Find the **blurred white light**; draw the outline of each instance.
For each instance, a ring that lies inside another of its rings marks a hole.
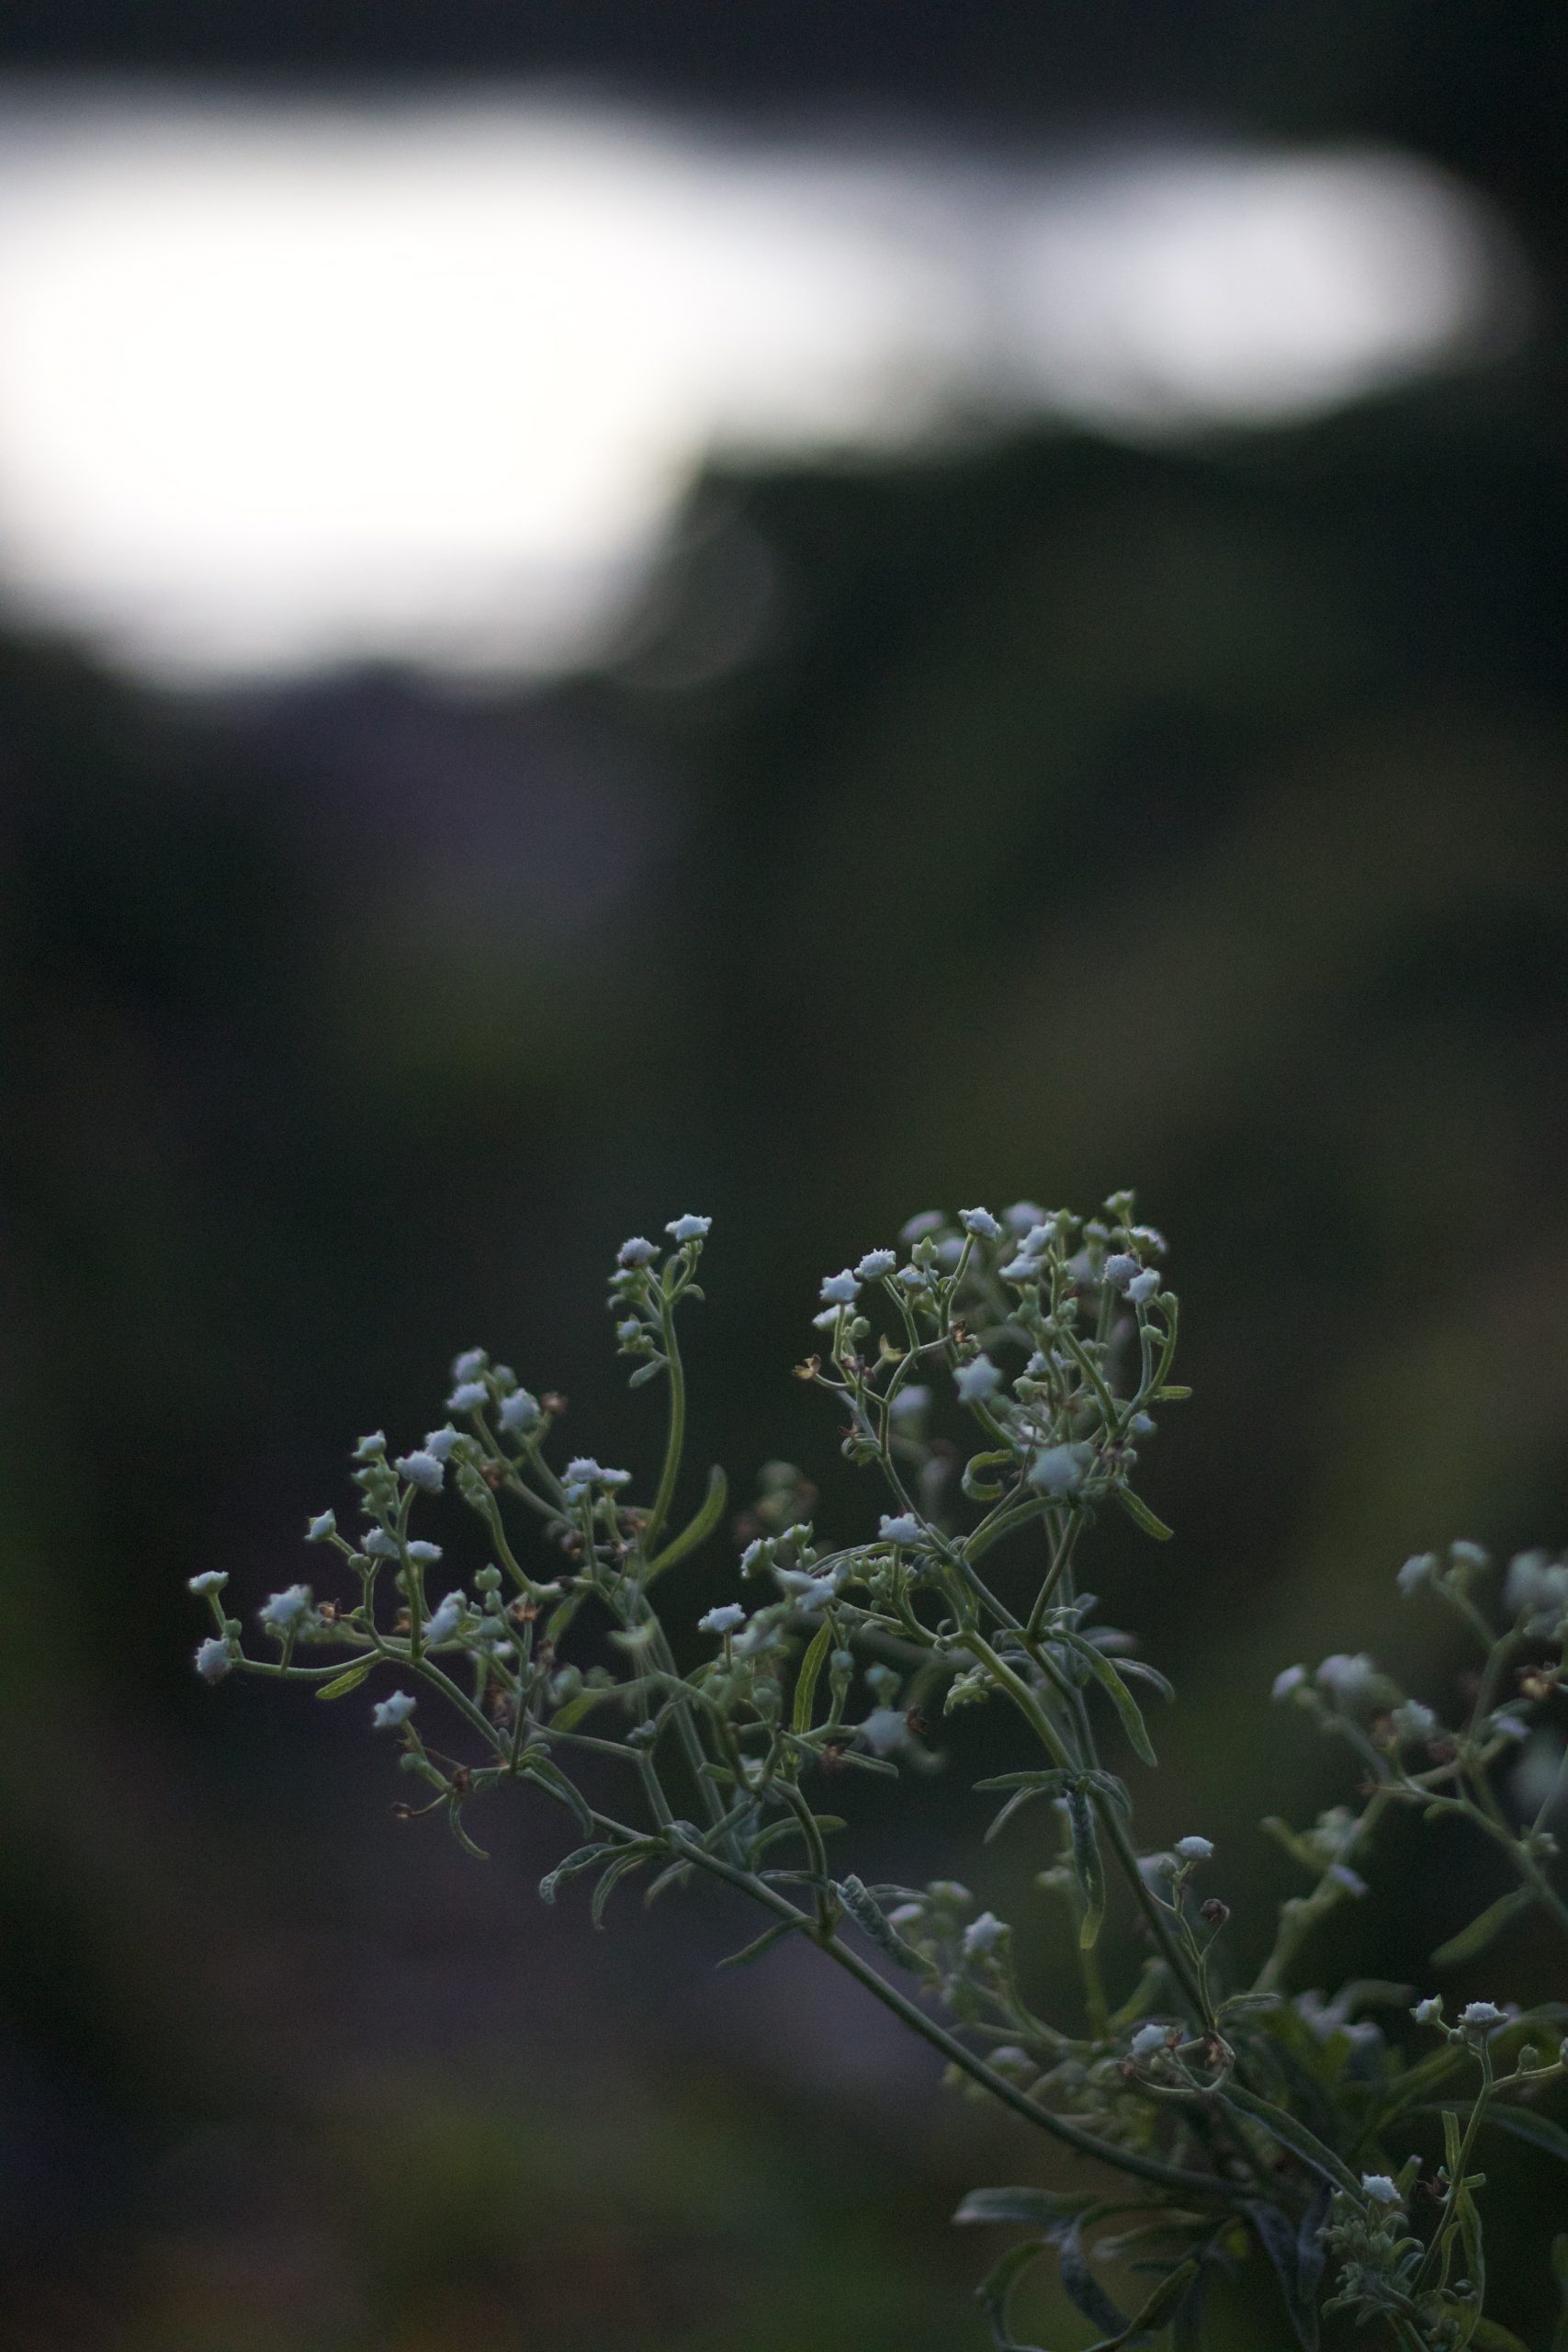
[[[1476,205],[1437,174],[1398,155],[1135,154],[1089,166],[991,169],[956,151],[901,153],[883,144],[728,142],[644,116],[533,102],[418,108],[180,105],[127,97],[82,107],[18,99],[0,123],[0,591],[12,613],[158,678],[206,682],[385,658],[450,672],[535,673],[592,656],[649,561],[686,485],[707,455],[904,449],[977,424],[1051,417],[1141,435],[1299,417],[1464,356],[1496,329],[1510,265]]]

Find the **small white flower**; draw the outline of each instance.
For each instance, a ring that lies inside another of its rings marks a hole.
[[[443,1464],[448,1460],[455,1446],[460,1442],[461,1434],[449,1420],[440,1428],[427,1432],[423,1442],[423,1450]]]
[[[1437,1571],[1438,1565],[1435,1555],[1429,1553],[1413,1555],[1406,1560],[1396,1574],[1395,1582],[1401,1596],[1409,1599],[1430,1580]]]
[[[1460,2012],[1459,2021],[1460,2027],[1476,2030],[1486,2030],[1505,2022],[1505,2011],[1489,2001],[1478,2000],[1470,2003]]]
[[[305,1541],[314,1543],[325,1540],[336,1532],[335,1513],[329,1510],[311,1518],[308,1524]]]
[[[1019,1201],[1003,1211],[1003,1222],[1013,1232],[1021,1234],[1034,1230],[1046,1230],[1042,1222],[1046,1213],[1035,1204],[1028,1201]]]
[[[888,1411],[893,1419],[899,1420],[915,1416],[930,1406],[931,1393],[929,1387],[919,1384],[911,1384],[895,1393],[888,1402]]]
[[[466,1606],[465,1596],[461,1590],[454,1590],[447,1595],[434,1612],[424,1627],[424,1638],[427,1644],[434,1645],[448,1640],[460,1625]]]
[[[896,1278],[902,1285],[911,1290],[919,1290],[930,1287],[931,1277],[923,1268],[911,1263],[901,1268]]]
[[[1276,1701],[1283,1700],[1301,1688],[1307,1680],[1307,1670],[1302,1665],[1294,1665],[1280,1671],[1276,1677],[1271,1688],[1271,1697]]]
[[[909,1736],[905,1714],[898,1710],[884,1707],[874,1710],[859,1726],[860,1734],[868,1747],[878,1757],[885,1757],[897,1748],[907,1744]]]
[[[890,1925],[901,1930],[917,1925],[922,1921],[925,1916],[924,1905],[917,1901],[908,1901],[897,1905],[886,1915]],[[992,2052],[992,2064],[999,2053]]]
[[[487,1401],[489,1393],[487,1385],[481,1381],[475,1380],[458,1383],[446,1400],[448,1412],[468,1412],[477,1409]]]
[[[196,1650],[194,1660],[196,1671],[207,1682],[215,1682],[222,1679],[232,1669],[234,1661],[227,1640],[214,1636],[203,1641]]]
[[[1361,2175],[1361,2187],[1366,2195],[1376,2203],[1385,2206],[1391,2206],[1399,2203],[1399,2193],[1392,2177],[1384,2174],[1370,2173]]]
[[[864,1254],[853,1269],[855,1276],[863,1283],[885,1277],[893,1272],[897,1262],[896,1252],[886,1249],[875,1249]]]
[[[628,1345],[638,1339],[644,1328],[639,1318],[634,1316],[619,1320],[615,1326],[615,1333],[618,1340],[624,1345]],[[504,1426],[504,1412],[502,1418]]]
[[[406,1455],[396,1459],[394,1466],[404,1479],[428,1492],[439,1492],[444,1485],[445,1470],[443,1461],[423,1449],[417,1449]]]
[[[1438,1719],[1431,1708],[1416,1701],[1406,1700],[1393,1711],[1391,1721],[1399,1738],[1414,1742],[1430,1740],[1438,1731]]]
[[[1322,1661],[1316,1671],[1316,1680],[1342,1703],[1351,1703],[1369,1695],[1375,1687],[1379,1679],[1371,1658],[1366,1653],[1346,1654],[1333,1654]]]
[[[1136,2060],[1145,2059],[1168,2049],[1169,2028],[1155,2022],[1149,2022],[1140,2027],[1132,2038],[1130,2048],[1132,2056]]]
[[[722,1634],[733,1632],[745,1619],[746,1610],[739,1604],[732,1602],[716,1606],[705,1612],[697,1622],[698,1630]]]
[[[829,1306],[811,1317],[812,1328],[829,1336],[838,1329],[840,1310],[835,1306]]]
[[[959,1222],[970,1235],[987,1239],[995,1239],[1000,1237],[1002,1228],[997,1218],[985,1207],[975,1207],[959,1212]]]
[[[767,1558],[765,1548],[768,1538],[755,1538],[748,1544],[740,1555],[739,1569],[742,1576],[750,1576],[766,1564]]]
[[[845,1306],[852,1304],[858,1295],[860,1285],[853,1272],[846,1267],[839,1272],[823,1279],[818,1295],[826,1305]]]
[[[401,1690],[396,1690],[373,1707],[373,1727],[378,1730],[399,1727],[406,1722],[414,1711],[417,1702],[414,1697]]]
[[[988,1910],[982,1913],[964,1928],[963,1945],[965,1955],[972,1958],[985,1955],[994,1951],[1007,1931],[1005,1925]]]
[[[705,1237],[711,1228],[712,1218],[687,1213],[667,1223],[665,1229],[679,1245]]]
[[[1137,1259],[1126,1253],[1118,1252],[1107,1256],[1103,1263],[1102,1273],[1103,1280],[1116,1289],[1123,1290],[1141,1271]]]
[[[195,1596],[205,1597],[221,1590],[230,1579],[226,1572],[216,1570],[209,1570],[194,1576],[187,1580],[187,1588]]]
[[[908,1247],[929,1235],[941,1229],[946,1221],[945,1214],[934,1210],[916,1214],[900,1229],[899,1238]]]
[[[1421,2024],[1440,2021],[1443,2007],[1443,1996],[1426,1996],[1413,2007],[1410,2013],[1415,2021]]]
[[[475,1347],[462,1351],[454,1360],[451,1366],[451,1375],[455,1383],[471,1381],[485,1369],[489,1361],[487,1350]]]
[[[368,1461],[385,1453],[386,1442],[385,1430],[378,1430],[361,1438],[355,1448],[353,1458],[362,1461]]]
[[[913,1544],[919,1541],[922,1532],[921,1524],[918,1518],[908,1512],[894,1515],[882,1514],[879,1523],[879,1538],[897,1544]]]
[[[953,1375],[955,1388],[960,1400],[966,1404],[982,1403],[991,1397],[1002,1385],[1003,1375],[987,1355],[982,1353],[972,1362],[958,1368]]]
[[[517,1388],[504,1398],[499,1409],[498,1418],[501,1427],[510,1433],[518,1433],[533,1426],[540,1419],[541,1409],[536,1397],[525,1388]]]
[[[658,1254],[656,1246],[643,1236],[632,1236],[623,1242],[616,1254],[618,1263],[625,1268],[641,1267],[650,1262]]]
[[[1152,1417],[1145,1411],[1140,1410],[1133,1415],[1129,1423],[1129,1430],[1132,1434],[1140,1438],[1150,1436],[1156,1432],[1156,1425]]]
[[[378,1527],[369,1531],[363,1538],[360,1548],[369,1556],[380,1558],[396,1559],[400,1557],[400,1548],[395,1538],[383,1529]]]
[[[1205,1861],[1213,1856],[1214,1847],[1212,1841],[1201,1836],[1190,1835],[1177,1840],[1174,1850],[1178,1856],[1188,1861]]]
[[[1453,1565],[1482,1571],[1489,1565],[1490,1555],[1484,1547],[1472,1541],[1461,1539],[1450,1544],[1450,1557]]]
[[[580,1456],[569,1460],[564,1474],[565,1479],[571,1484],[584,1486],[599,1481],[604,1476],[600,1463],[594,1457]]]
[[[1031,1256],[1042,1256],[1047,1251],[1055,1237],[1055,1227],[1054,1223],[1043,1222],[1032,1227],[1024,1236],[1021,1246],[1023,1252]]]
[[[1078,1442],[1043,1448],[1033,1456],[1027,1475],[1029,1483],[1054,1498],[1066,1498],[1081,1488],[1093,1452],[1086,1443]]]
[[[296,1625],[310,1611],[311,1596],[309,1587],[297,1584],[281,1592],[275,1593],[258,1611],[258,1621],[271,1631],[285,1633]]]
[[[1145,1303],[1158,1291],[1160,1279],[1156,1271],[1147,1270],[1134,1276],[1126,1284],[1126,1295],[1135,1304],[1141,1305]]]
[[[442,1547],[427,1541],[417,1540],[409,1543],[406,1547],[409,1559],[419,1566],[432,1566],[442,1558]]]

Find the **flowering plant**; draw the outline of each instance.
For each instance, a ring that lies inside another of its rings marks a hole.
[[[672,1641],[665,1604],[675,1569],[718,1532],[728,1510],[723,1474],[677,1529],[687,1411],[676,1316],[693,1299],[710,1219],[689,1215],[620,1248],[609,1297],[632,1386],[662,1385],[668,1433],[651,1499],[634,1502],[630,1474],[554,1444],[563,1404],[476,1348],[457,1358],[446,1421],[401,1453],[378,1430],[354,1450],[361,1523],[345,1534],[327,1510],[307,1532],[335,1560],[336,1597],[296,1583],[259,1610],[269,1655],[247,1655],[218,1570],[193,1579],[215,1616],[197,1670],[314,1683],[324,1700],[385,1682],[370,1720],[398,1739],[400,1767],[469,1852],[472,1807],[504,1784],[521,1784],[565,1809],[581,1835],[540,1889],[591,1880],[595,1922],[619,1883],[644,1872],[649,1894],[707,1875],[761,1909],[762,1929],[728,1964],[749,1963],[791,1936],[814,1945],[944,2057],[952,2073],[1089,2167],[1084,2187],[977,2189],[956,2218],[1024,2229],[979,2290],[996,2345],[1020,2352],[1009,2309],[1021,2272],[1045,2253],[1106,2352],[1169,2332],[1177,2347],[1200,2346],[1215,2282],[1261,2262],[1276,2280],[1282,2328],[1311,2348],[1337,2312],[1405,2352],[1520,2346],[1487,2315],[1477,2150],[1497,2130],[1568,2158],[1568,2136],[1535,2102],[1568,2066],[1567,2007],[1467,2002],[1450,2024],[1437,1993],[1410,2007],[1416,2032],[1386,2033],[1376,2014],[1410,2006],[1406,1988],[1357,1981],[1326,2000],[1295,1984],[1303,1946],[1333,1909],[1358,1897],[1380,1821],[1404,1806],[1460,1822],[1501,1852],[1517,1883],[1433,1955],[1436,1967],[1468,1962],[1528,1906],[1568,1926],[1549,1822],[1562,1790],[1562,1703],[1568,1566],[1526,1554],[1507,1569],[1497,1624],[1482,1605],[1489,1562],[1470,1544],[1407,1563],[1399,1585],[1457,1611],[1483,1655],[1463,1720],[1447,1727],[1360,1655],[1286,1670],[1275,1693],[1354,1749],[1361,1796],[1303,1830],[1267,1824],[1308,1879],[1250,1979],[1229,1953],[1226,1903],[1203,1892],[1214,1845],[1194,1832],[1163,1853],[1139,1850],[1129,1787],[1101,1751],[1107,1734],[1152,1768],[1145,1701],[1172,1692],[1079,1584],[1079,1546],[1104,1512],[1119,1510],[1156,1541],[1168,1534],[1135,1484],[1157,1411],[1189,1395],[1172,1383],[1179,1306],[1160,1271],[1166,1244],[1119,1193],[1090,1220],[1033,1206],[925,1216],[821,1284],[817,1348],[795,1371],[837,1403],[843,1453],[886,1489],[875,1533],[838,1544],[818,1533],[809,1487],[792,1464],[767,1465],[732,1598]],[[1001,1800],[987,1837],[1017,1825],[1046,1838],[1041,1875],[1081,1983],[1071,2019],[1042,2015],[1028,1966],[1040,1929],[1014,1929],[953,1883],[872,1884],[830,1859],[836,1785],[920,1768],[941,1718],[990,1702],[1010,1710],[1027,1743],[1021,1767],[976,1784]],[[485,1564],[461,1576],[413,1523],[446,1492],[479,1521]],[[1128,1983],[1108,1983],[1100,1931],[1114,1904],[1127,1909],[1147,1949]],[[1100,2275],[1107,2266],[1153,2278],[1129,2315]],[[1557,2241],[1557,2272],[1568,2301],[1568,2238]]]

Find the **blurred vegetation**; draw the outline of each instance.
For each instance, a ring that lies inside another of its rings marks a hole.
[[[1397,1561],[1456,1533],[1506,1550],[1568,1532],[1562,1432],[1568,1406],[1568,922],[1562,437],[1540,376],[1524,368],[1264,439],[1165,453],[1048,439],[904,468],[710,479],[616,660],[549,693],[478,702],[375,675],[242,702],[152,703],[49,647],[0,648],[0,938],[6,1064],[3,1555],[6,2261],[24,2352],[483,2352],[507,2346],[937,2351],[972,2341],[973,2245],[944,2229],[958,2190],[1025,2153],[790,1955],[739,1982],[708,1973],[735,1924],[706,1903],[589,1926],[531,1893],[559,1840],[552,1824],[497,1821],[488,1871],[389,1819],[394,1787],[357,1724],[197,1687],[186,1576],[220,1563],[253,1600],[296,1576],[305,1513],[343,1499],[343,1453],[362,1427],[426,1427],[453,1350],[480,1340],[572,1397],[570,1434],[610,1460],[653,1444],[592,1323],[614,1244],[687,1207],[715,1214],[704,1322],[691,1339],[700,1440],[739,1484],[780,1452],[822,1476],[825,1515],[860,1513],[815,1402],[790,1378],[818,1278],[926,1203],[1090,1200],[1127,1182],[1172,1240],[1196,1400],[1150,1460],[1150,1498],[1179,1532],[1160,1555],[1105,1530],[1095,1579],[1184,1691],[1161,1736],[1189,1826],[1221,1838],[1239,1926],[1281,1889],[1252,1816],[1328,1801],[1338,1767],[1266,1708],[1269,1677],[1293,1657],[1442,1639],[1393,1598]],[[1344,1958],[1395,1976],[1441,1935],[1443,1874],[1424,1867],[1355,1915]],[[926,1845],[894,1860],[1006,1885],[941,1780],[922,1794]],[[1529,2199],[1498,2199],[1499,2273],[1528,2269]],[[726,1590],[726,1546],[687,1575]]]

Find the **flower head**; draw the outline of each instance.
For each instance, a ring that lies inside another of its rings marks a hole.
[[[1411,2009],[1410,2014],[1418,2025],[1440,2021],[1443,2007],[1442,1996],[1425,1997]]]
[[[1428,1553],[1409,1556],[1397,1572],[1395,1581],[1402,1597],[1410,1598],[1432,1578],[1437,1572],[1438,1564],[1435,1555]]]
[[[1130,2046],[1131,2053],[1134,2059],[1145,2059],[1168,2049],[1169,2029],[1166,2026],[1151,2021],[1140,2027],[1132,2038]]]
[[[451,1375],[455,1382],[471,1381],[487,1367],[489,1361],[488,1351],[476,1347],[462,1351],[452,1362]]]
[[[971,1362],[958,1368],[953,1374],[954,1384],[960,1400],[966,1404],[983,1403],[993,1396],[1002,1385],[1003,1375],[987,1355],[981,1353]]]
[[[824,1279],[820,1286],[819,1296],[827,1306],[846,1306],[852,1304],[858,1295],[860,1285],[853,1272],[847,1268]]]
[[[963,1944],[965,1955],[972,1958],[986,1955],[993,1951],[1007,1932],[1006,1926],[988,1910],[977,1916],[964,1930]]]
[[[893,1272],[897,1262],[896,1252],[886,1249],[876,1249],[865,1253],[853,1269],[854,1276],[863,1283],[886,1276]]]
[[[416,1540],[409,1543],[406,1547],[409,1560],[421,1566],[434,1565],[442,1556],[442,1547],[425,1540]]]
[[[311,1518],[308,1524],[305,1540],[313,1543],[324,1541],[336,1532],[335,1513],[329,1510]]]
[[[1488,2000],[1471,2001],[1460,2013],[1459,2025],[1474,2032],[1488,2030],[1505,2021],[1505,2011]]]
[[[658,1254],[656,1245],[642,1236],[632,1236],[623,1242],[617,1252],[617,1262],[624,1268],[642,1267],[650,1262]]]
[[[394,1466],[404,1479],[428,1492],[439,1492],[444,1485],[445,1468],[442,1459],[422,1448],[396,1459]]]
[[[446,1399],[448,1412],[468,1412],[477,1409],[488,1400],[489,1392],[486,1383],[477,1380],[459,1382]]]
[[[891,1417],[896,1420],[912,1417],[922,1411],[930,1405],[931,1393],[929,1387],[919,1384],[910,1384],[897,1391],[889,1400],[888,1410]]]
[[[441,1427],[427,1432],[423,1442],[423,1450],[442,1464],[449,1459],[454,1448],[461,1440],[461,1434],[449,1420]]]
[[[732,1602],[715,1606],[697,1620],[698,1630],[723,1634],[732,1632],[745,1620],[746,1612],[742,1605]]]
[[[1190,1862],[1205,1861],[1213,1857],[1214,1848],[1212,1841],[1201,1836],[1190,1835],[1177,1840],[1174,1850],[1178,1856]]]
[[[399,1727],[406,1722],[414,1711],[417,1702],[413,1696],[400,1690],[390,1693],[387,1699],[376,1704],[373,1709],[373,1727],[378,1730]]]
[[[465,1596],[460,1589],[448,1593],[432,1615],[424,1628],[424,1638],[427,1644],[437,1645],[450,1638],[460,1624],[466,1606]]]
[[[1117,1252],[1107,1256],[1103,1263],[1102,1272],[1104,1281],[1119,1290],[1124,1290],[1141,1271],[1138,1260],[1128,1253]]]
[[[196,1650],[194,1660],[196,1671],[205,1681],[213,1682],[222,1679],[231,1670],[234,1662],[228,1640],[214,1636],[204,1640]]]
[[[880,1520],[878,1533],[882,1540],[897,1544],[908,1545],[919,1542],[922,1532],[921,1523],[918,1518],[908,1512],[894,1515],[883,1514]]]
[[[309,1587],[296,1583],[282,1592],[273,1594],[258,1611],[259,1622],[274,1633],[284,1634],[295,1627],[310,1611],[311,1593]]]
[[[1029,1484],[1055,1498],[1063,1498],[1077,1493],[1082,1485],[1092,1457],[1092,1449],[1081,1442],[1040,1449],[1032,1461],[1027,1474]]]
[[[1303,1666],[1294,1665],[1280,1671],[1276,1677],[1271,1687],[1271,1697],[1276,1701],[1283,1700],[1303,1686],[1307,1680],[1307,1670]]]
[[[1003,1229],[997,1218],[986,1208],[977,1206],[959,1212],[959,1221],[966,1232],[975,1237],[988,1239],[998,1238]]]
[[[378,1430],[360,1438],[354,1450],[354,1458],[360,1461],[369,1461],[385,1453],[386,1441],[385,1430]]]
[[[187,1580],[187,1588],[195,1596],[207,1597],[222,1589],[229,1581],[228,1573],[218,1570],[209,1570],[194,1576]]]
[[[665,1229],[679,1245],[705,1238],[710,1230],[713,1218],[686,1213],[667,1223]]]
[[[498,1417],[501,1427],[509,1433],[516,1434],[533,1426],[541,1418],[541,1408],[536,1397],[525,1388],[518,1387],[506,1396],[499,1408]]]
[[[1384,2206],[1391,2206],[1399,2203],[1399,2193],[1393,2178],[1385,2174],[1369,2173],[1361,2175],[1361,2187],[1364,2192],[1372,2201]]]
[[[1126,1284],[1126,1295],[1136,1305],[1145,1304],[1159,1289],[1160,1279],[1156,1271],[1146,1270],[1134,1275]]]

